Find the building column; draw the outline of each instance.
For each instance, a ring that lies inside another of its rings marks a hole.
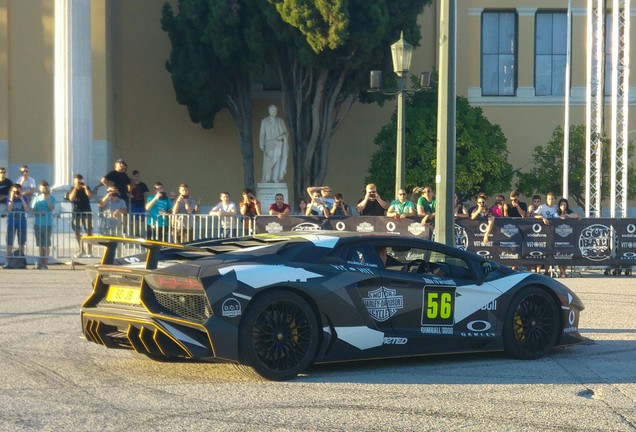
[[[73,175],[79,173],[89,177],[89,172],[93,130],[92,85],[91,16],[90,0],[55,0],[55,68],[54,79],[55,89],[54,93],[55,157],[55,188],[71,184]]]

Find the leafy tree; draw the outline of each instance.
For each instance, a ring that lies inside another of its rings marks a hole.
[[[250,0],[239,2],[188,0],[179,0],[177,15],[168,1],[163,6],[161,24],[163,30],[168,33],[173,48],[165,68],[170,72],[178,103],[187,106],[191,120],[206,129],[213,128],[215,115],[224,109],[228,112],[236,125],[243,158],[244,182],[249,188],[254,186],[252,127],[251,71],[261,65],[266,49],[266,42],[262,36],[262,30],[257,24],[250,26],[251,22],[260,22],[258,10]]]
[[[551,140],[544,146],[537,146],[533,151],[532,156],[533,168],[528,172],[519,174],[519,180],[516,186],[520,193],[528,196],[537,193],[544,194],[551,191],[558,195],[561,193],[563,180],[563,147],[564,135],[562,126],[557,126],[553,132]],[[585,145],[586,135],[585,125],[570,125],[569,183],[568,188],[571,197],[579,207],[585,207],[586,155]],[[606,136],[603,140],[602,149],[602,166],[606,168],[602,170],[601,183],[601,194],[603,198],[609,197],[611,172],[609,168],[613,163],[610,159],[610,140]],[[628,198],[632,199],[636,194],[636,173],[631,162],[628,167]],[[634,148],[631,142],[628,148],[629,160],[631,160]]]
[[[252,138],[251,129],[250,83],[259,64],[267,63],[277,75],[281,84],[283,107],[291,134],[290,144],[293,158],[295,196],[301,196],[308,184],[322,184],[325,178],[330,140],[355,101],[374,102],[378,97],[366,94],[369,70],[380,69],[387,72],[385,76],[392,77],[389,45],[397,40],[401,30],[408,41],[417,46],[420,39],[417,17],[431,0],[324,0],[179,0],[179,14],[175,16],[169,5],[165,4],[162,25],[172,41],[172,52],[168,65],[179,102],[188,106],[191,119],[211,128],[215,115],[222,109],[234,110],[233,118],[239,131],[244,157],[252,155],[246,146]],[[244,168],[253,172],[253,165],[244,164]]]
[[[400,31],[404,30],[404,37],[414,45],[418,45],[420,34],[417,24],[417,17],[429,0],[359,0],[339,1],[335,0],[331,3],[347,5],[348,17],[347,33],[337,48],[316,53],[295,30],[278,32],[280,43],[277,52],[283,96],[294,142],[294,189],[296,196],[301,195],[308,184],[323,184],[325,179],[330,139],[342,122],[356,100],[367,102],[378,100],[367,96],[369,70],[383,69],[387,77],[393,77],[389,46],[399,38]],[[299,5],[320,2],[311,2],[304,0],[290,0],[283,3]],[[292,16],[298,8],[289,8]],[[282,12],[284,18],[289,16]]]
[[[480,108],[471,107],[465,97],[457,97],[456,107],[456,180],[455,189],[459,198],[463,200],[471,198],[482,191],[489,195],[510,189],[513,170],[507,160],[508,152],[505,137],[500,127],[489,122]],[[437,91],[417,92],[406,99],[405,127],[406,145],[405,187],[409,190],[416,186],[430,185],[435,186],[437,147]],[[392,198],[395,180],[396,128],[397,116],[395,112],[390,123],[382,127],[374,141],[379,147],[372,157],[366,181],[375,183],[381,195]]]

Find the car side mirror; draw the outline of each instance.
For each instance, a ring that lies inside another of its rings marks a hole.
[[[482,272],[487,275],[488,274],[500,268],[499,264],[493,261],[486,261],[481,264]]]
[[[500,265],[497,263],[493,261],[485,261],[481,263],[481,268],[482,274],[478,281],[478,284],[482,284],[485,280],[489,273],[490,273],[499,269]]]

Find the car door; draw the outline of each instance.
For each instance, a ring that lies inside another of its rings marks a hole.
[[[391,292],[382,285],[382,277],[380,271],[381,264],[375,251],[373,246],[366,244],[358,244],[347,248],[344,253],[345,267],[348,272],[363,273],[368,277],[357,281],[354,286],[348,288],[351,296],[356,301],[361,316],[366,318],[366,323],[369,328],[375,329],[383,332],[387,332],[391,330],[391,310],[388,303],[392,303]]]
[[[404,265],[399,268],[395,266],[386,266],[382,271],[383,286],[401,300],[395,302],[396,307],[390,309],[392,334],[390,338],[385,338],[385,344],[400,344],[399,353],[403,355],[452,351],[456,343],[455,321],[457,310],[457,300],[458,286],[473,284],[471,271],[468,263],[457,256],[441,252],[432,247],[402,245],[389,246],[390,254]]]

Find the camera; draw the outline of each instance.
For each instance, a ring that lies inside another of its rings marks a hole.
[[[82,182],[78,182],[78,185],[83,187],[84,185],[85,187],[85,182],[81,181]]]
[[[159,196],[162,198],[166,198],[167,195],[166,192],[163,191],[159,193]]]

